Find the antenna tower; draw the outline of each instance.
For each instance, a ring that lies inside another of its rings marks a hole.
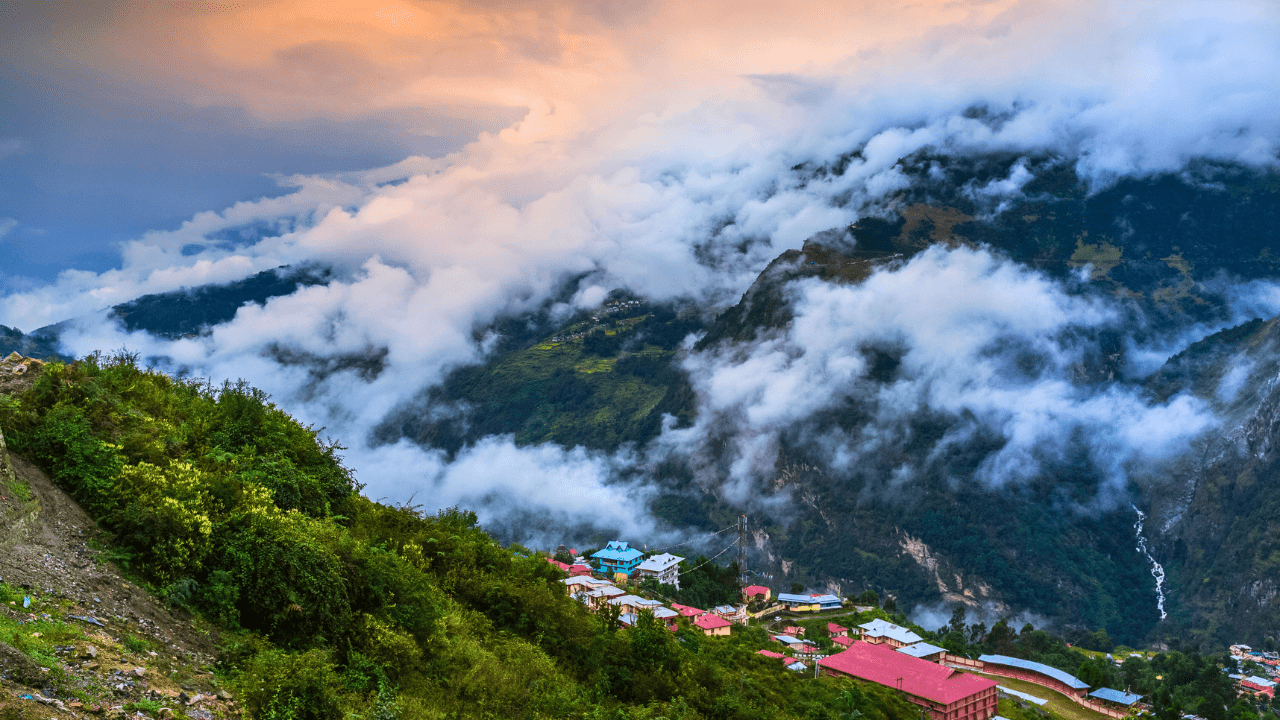
[[[738,516],[738,564],[740,584],[745,587],[747,580],[747,574],[745,564],[745,556],[747,517],[745,514]]]

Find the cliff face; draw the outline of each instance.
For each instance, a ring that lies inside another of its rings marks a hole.
[[[1222,426],[1189,449],[1166,480],[1150,483],[1147,489],[1153,511],[1152,536],[1170,577],[1171,625],[1183,632],[1217,644],[1235,637],[1259,638],[1280,628],[1280,318],[1253,322],[1212,335],[1171,359],[1150,383],[1160,394],[1176,387],[1192,392],[1213,404],[1223,420]]]

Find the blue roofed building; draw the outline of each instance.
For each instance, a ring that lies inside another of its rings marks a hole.
[[[982,663],[981,672],[1024,680],[1053,689],[1070,697],[1083,697],[1090,686],[1069,673],[1038,662],[1005,656],[984,654],[977,659]]]
[[[613,541],[608,543],[606,547],[591,556],[600,563],[602,573],[622,573],[628,575],[641,563],[644,557],[644,553],[637,549],[630,547],[626,541]]]
[[[1125,707],[1131,707],[1141,700],[1143,696],[1105,687],[1088,693],[1088,697],[1119,705]]]

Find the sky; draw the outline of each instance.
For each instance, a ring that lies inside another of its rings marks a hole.
[[[1128,176],[1175,170],[1201,156],[1274,168],[1280,143],[1280,8],[1270,1],[959,0],[835,2],[358,2],[306,0],[49,3],[8,1],[0,6],[0,210],[0,323],[27,330],[78,317],[64,337],[68,353],[127,346],[203,376],[250,379],[296,415],[344,438],[350,462],[375,496],[403,497],[427,487],[437,503],[484,502],[490,521],[519,510],[550,508],[570,519],[591,516],[636,537],[654,530],[643,509],[654,485],[615,479],[665,453],[703,457],[717,421],[742,427],[726,467],[704,466],[708,482],[731,500],[760,503],[780,434],[824,410],[816,397],[865,393],[857,344],[890,337],[912,349],[914,379],[874,398],[883,418],[860,437],[822,435],[834,464],[850,464],[887,445],[913,406],[965,415],[1011,442],[981,470],[996,484],[1031,475],[1057,439],[1092,428],[1091,454],[1122,487],[1126,468],[1160,459],[1217,421],[1204,406],[1181,396],[1159,407],[1128,393],[1084,397],[1065,380],[1079,349],[1058,342],[1063,332],[1116,321],[1112,308],[1084,305],[1048,279],[982,252],[930,252],[856,290],[796,287],[797,323],[786,333],[731,355],[690,354],[685,360],[703,412],[695,428],[665,432],[653,446],[609,455],[553,446],[517,448],[509,438],[489,438],[451,460],[412,445],[368,445],[369,430],[411,394],[488,352],[473,332],[498,316],[538,307],[572,275],[586,276],[581,291],[556,311],[590,306],[618,287],[661,300],[722,307],[735,301],[768,261],[814,234],[856,221],[904,182],[893,163],[914,150],[1048,152],[1070,159],[1094,188]],[[142,295],[239,278],[281,265],[315,262],[336,268],[335,281],[249,308],[205,337],[163,342],[102,322],[104,308]],[[388,370],[374,380],[340,372],[322,378],[272,359],[270,346],[327,359],[386,349]],[[902,312],[893,324],[877,309],[899,306],[924,288],[938,290],[975,332],[957,338],[940,321]],[[991,358],[992,346],[1027,342],[1046,358],[1041,376],[1010,379]],[[800,184],[788,169],[801,162],[825,163],[855,148],[862,154],[842,175]],[[977,191],[1015,196],[1028,178],[1023,170]],[[998,392],[972,393],[975,383],[996,383]],[[906,466],[885,470],[894,479],[912,475]]]

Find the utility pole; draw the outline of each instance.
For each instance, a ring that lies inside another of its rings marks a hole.
[[[745,562],[745,553],[747,517],[744,513],[738,517],[738,562],[740,585],[746,587],[747,577]]]

